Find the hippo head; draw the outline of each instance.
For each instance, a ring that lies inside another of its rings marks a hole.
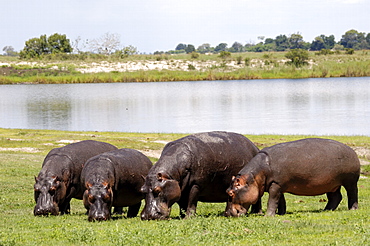
[[[36,205],[34,209],[34,216],[51,215],[59,215],[59,205],[64,201],[66,194],[66,187],[65,183],[60,180],[57,176],[53,175],[50,176],[46,175],[40,175],[34,178],[36,182],[34,186],[34,198],[36,202]]]
[[[148,220],[165,219],[169,217],[172,205],[180,199],[181,194],[181,190],[178,181],[172,179],[164,172],[159,172],[156,176],[151,175],[147,175],[145,183],[141,189],[141,190],[145,195],[145,206],[141,214],[141,220]]]
[[[261,187],[258,182],[259,176],[255,178],[253,174],[249,174],[245,175],[238,175],[237,177],[233,177],[230,187],[226,191],[229,196],[225,213],[225,216],[231,216],[236,217],[241,216],[246,214],[251,204],[256,204],[258,200],[263,192],[263,190],[261,194]]]
[[[88,221],[103,221],[111,219],[111,211],[113,200],[113,192],[110,186],[107,182],[101,182],[103,183],[93,184],[87,183],[85,192],[83,196],[83,202],[85,207],[88,211]]]

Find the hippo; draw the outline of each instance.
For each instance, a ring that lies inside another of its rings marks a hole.
[[[325,210],[335,210],[343,198],[340,191],[342,185],[346,189],[348,197],[348,208],[352,210],[358,208],[358,189],[357,184],[360,173],[360,162],[354,150],[344,144],[333,140],[317,138],[309,138],[295,141],[277,144],[273,146],[262,149],[233,179],[227,192],[230,197],[230,201],[225,212],[226,216],[240,216],[245,214],[251,204],[255,203],[263,196],[264,192],[268,192],[269,194],[266,216],[273,216],[277,213],[283,216],[286,212],[286,205],[284,193],[289,193],[301,196],[312,196],[321,195],[326,193],[328,200]]]
[[[240,134],[229,132],[216,131],[212,132],[207,132],[190,135],[166,144],[157,163],[151,167],[141,191],[145,194],[145,206],[141,214],[141,220],[167,219],[170,214],[171,207],[176,201],[180,208],[180,216],[188,218],[195,214],[198,201],[207,202],[225,202],[229,199],[225,191],[229,186],[232,175],[236,173],[244,166],[258,153],[259,149],[247,138]],[[260,209],[260,203],[251,208],[257,213]]]
[[[101,153],[113,150],[117,148],[111,144],[92,140],[87,140],[69,144],[63,147],[53,149],[48,153],[43,162],[42,168],[37,177],[35,177],[34,196],[36,203],[34,210],[34,216],[48,215],[69,214],[70,212],[70,202],[72,198],[81,199],[84,191],[84,189],[80,181],[80,176],[82,169],[84,163],[90,158]]]
[[[111,209],[113,205],[116,212],[122,213],[122,207],[129,206],[127,217],[131,218],[137,215],[141,205],[141,200],[145,197],[140,189],[144,183],[145,177],[152,166],[150,159],[137,150],[124,148],[104,153],[91,158],[84,165],[81,175],[81,181],[86,187],[83,197],[83,202],[87,212],[89,221],[103,221],[111,219]]]

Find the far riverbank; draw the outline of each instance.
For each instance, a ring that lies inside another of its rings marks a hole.
[[[208,55],[202,54],[195,58],[185,54],[179,55],[134,55],[121,59],[107,56],[106,59],[60,60],[51,58],[40,60],[22,60],[0,56],[0,84],[38,83],[51,84],[74,83],[99,83],[181,81],[226,80],[271,79],[323,78],[330,77],[363,77],[370,76],[370,54],[366,51],[359,51],[351,55],[342,53],[327,55],[319,55],[313,52],[309,52],[309,59],[306,66],[298,67],[292,66],[284,56],[285,52],[243,53],[232,54],[229,58],[222,58],[216,54]]]

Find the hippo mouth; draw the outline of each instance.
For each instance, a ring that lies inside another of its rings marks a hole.
[[[247,214],[248,208],[249,210],[249,205],[245,206],[244,206],[237,204],[232,204],[229,209],[228,208],[225,212],[225,216],[228,217],[239,217]]]
[[[111,218],[108,216],[94,216],[96,217],[91,216],[89,218],[88,216],[88,221],[91,222],[98,222],[107,221]]]
[[[35,206],[34,211],[34,215],[37,216],[47,216],[51,215],[55,216],[59,215],[59,211],[58,206],[54,205],[53,207],[45,208],[41,208],[37,206]]]
[[[151,211],[143,211],[141,218],[143,220],[164,220],[168,219],[171,211],[171,208],[166,207],[168,206],[164,206],[156,207],[158,206],[154,206],[149,210]]]

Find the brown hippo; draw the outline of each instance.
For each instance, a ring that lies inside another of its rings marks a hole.
[[[87,187],[83,196],[83,202],[87,212],[89,221],[98,221],[109,220],[111,217],[111,209],[113,205],[116,212],[123,212],[116,209],[121,210],[124,206],[129,206],[127,217],[135,217],[140,209],[141,201],[144,197],[140,190],[149,171],[152,166],[150,159],[137,150],[124,148],[104,153],[91,158],[87,161],[83,168],[81,175],[81,181]]]
[[[342,198],[340,190],[342,185],[346,190],[348,197],[348,209],[358,209],[358,191],[357,184],[360,173],[360,162],[355,152],[349,147],[343,144],[333,140],[314,138],[309,138],[296,141],[278,144],[261,150],[232,180],[231,186],[227,191],[230,197],[230,201],[225,212],[226,216],[239,216],[246,213],[250,205],[256,203],[263,195],[265,191],[269,193],[268,205],[266,215],[270,216],[274,216],[277,209],[280,216],[286,213],[286,205],[283,193],[289,193],[302,196],[314,196],[326,193],[328,200],[325,210],[335,210],[339,204]]]
[[[43,162],[41,171],[35,179],[36,182],[34,186],[34,198],[36,202],[36,205],[34,209],[34,215],[50,215],[66,214],[70,213],[70,200],[73,198],[82,199],[84,189],[80,181],[80,176],[83,165],[89,158],[107,151],[118,149],[111,144],[92,140],[86,140],[79,142],[70,144],[63,147],[53,149],[48,153]]]
[[[142,188],[142,192],[146,194],[145,199],[145,206],[141,214],[142,220],[161,219],[169,218],[171,206],[176,202],[179,204],[181,216],[184,217],[184,211],[188,217],[195,213],[198,201],[207,202],[226,202],[228,197],[225,192],[229,185],[233,173],[236,173],[252,159],[258,152],[258,148],[248,139],[240,134],[228,132],[216,132],[196,133],[169,143],[165,146],[161,155],[158,161],[150,170],[145,180],[145,184]],[[258,204],[253,208],[255,212],[259,212],[260,204]]]

